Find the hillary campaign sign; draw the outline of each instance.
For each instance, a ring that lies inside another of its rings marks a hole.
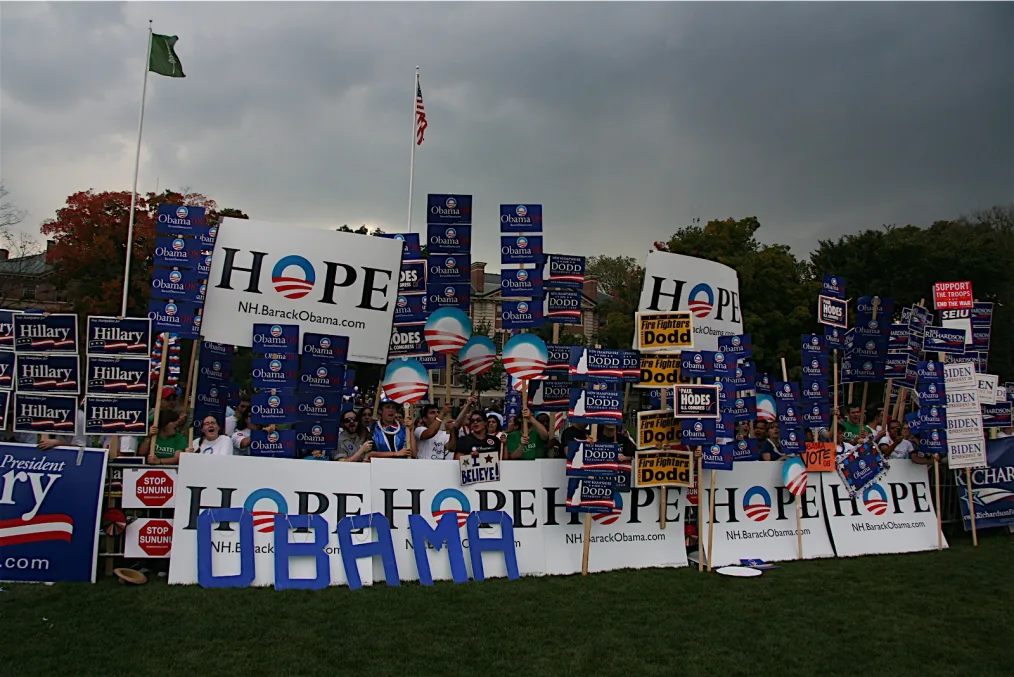
[[[737,273],[730,267],[703,259],[664,252],[654,251],[647,255],[644,283],[637,310],[644,312],[675,311],[689,310],[694,318],[694,345],[700,349],[716,350],[718,336],[743,334],[743,323]]]
[[[396,240],[244,220],[224,219],[220,225],[211,264],[208,292],[201,332],[208,340],[230,345],[252,346],[251,323],[265,321],[298,324],[301,332],[338,333],[350,337],[349,360],[385,365],[399,285],[402,245]]]
[[[100,515],[107,454],[100,450],[85,450],[80,459],[78,450],[54,449],[42,451],[27,445],[1,444],[0,449],[0,581],[47,582],[78,581],[95,581]]]
[[[15,393],[14,400],[14,433],[25,433],[65,435],[74,435],[76,423],[77,396],[31,394]]]
[[[87,343],[86,347],[88,355],[116,355],[148,357],[151,352],[151,321],[147,318],[121,318],[98,316],[88,316]]]
[[[50,354],[29,354],[17,353],[16,358],[16,390],[20,392],[76,394],[80,392],[80,378],[78,357],[74,355]]]
[[[149,374],[150,363],[148,357],[127,357],[92,355],[87,358],[85,389],[86,394],[105,395],[139,395],[147,397],[151,381]]]
[[[118,397],[87,395],[85,399],[85,435],[143,435],[147,429],[148,400],[147,396],[135,397]]]
[[[77,314],[40,314],[18,313],[13,315],[14,349],[20,353],[77,353]]]

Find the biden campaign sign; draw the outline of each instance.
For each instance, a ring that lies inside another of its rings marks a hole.
[[[202,330],[205,339],[229,345],[251,346],[251,324],[258,323],[298,324],[301,333],[311,332],[349,336],[349,360],[377,364],[385,364],[399,287],[402,246],[398,240],[254,221],[225,219],[220,227],[211,264]]]
[[[712,351],[718,349],[718,337],[743,334],[743,323],[737,274],[734,269],[721,264],[693,257],[655,251],[648,254],[644,282],[638,307],[641,312],[679,311],[689,310],[693,314],[694,348]]]

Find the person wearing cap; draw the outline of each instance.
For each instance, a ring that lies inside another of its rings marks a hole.
[[[402,458],[411,457],[411,451],[408,446],[406,427],[397,421],[398,405],[392,400],[384,400],[380,406],[380,418],[374,423],[372,435],[374,450],[369,454],[369,458]]]

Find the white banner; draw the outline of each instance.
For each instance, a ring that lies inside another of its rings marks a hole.
[[[621,504],[619,513],[592,516],[591,541],[589,555],[589,571],[598,572],[624,568],[673,567],[687,566],[683,518],[685,506],[682,488],[669,488],[667,492],[667,525],[663,531],[659,526],[660,491],[655,487],[618,494]],[[564,461],[545,460],[534,462],[542,468],[542,483],[547,513],[540,521],[545,541],[545,569],[547,574],[573,574],[581,571],[585,514],[566,513],[567,480]]]
[[[254,514],[255,586],[273,585],[275,567],[273,518],[276,513],[289,515],[304,512],[321,514],[329,526],[329,557],[331,586],[348,584],[340,554],[335,527],[344,515],[371,513],[370,464],[321,462],[237,456],[220,456],[188,453],[181,456],[179,471],[180,494],[177,498],[173,524],[172,548],[169,584],[198,584],[197,515],[206,508],[241,508]],[[237,522],[225,525],[214,525],[212,532],[212,570],[216,576],[240,574],[240,536]],[[289,562],[291,578],[315,578],[316,570],[313,557],[292,557]],[[372,562],[364,557],[356,563],[363,585],[372,583]],[[312,533],[295,533],[290,527],[288,539],[293,543],[311,542]]]
[[[253,323],[299,324],[301,333],[312,332],[349,336],[349,361],[385,364],[387,359],[400,272],[402,245],[398,240],[280,224],[226,218],[220,225],[213,254],[201,329],[204,340],[239,346],[251,346]]]
[[[693,316],[695,350],[717,350],[717,336],[742,334],[743,324],[737,272],[725,265],[689,256],[653,251],[648,254],[643,287],[638,307],[638,311],[676,311],[689,310]]]
[[[122,509],[141,509],[174,508],[174,501],[175,483],[177,475],[176,467],[163,469],[155,466],[147,467],[122,468]]]
[[[885,478],[878,483],[869,486],[854,499],[850,498],[837,473],[820,473],[829,525],[837,554],[842,557],[875,554],[914,552],[938,548],[937,524],[927,467],[918,465],[908,460],[891,460],[891,466]]]
[[[715,533],[713,541],[712,566],[739,564],[741,559],[761,559],[767,561],[781,561],[797,559],[798,555],[795,498],[784,486],[782,479],[783,462],[755,462],[735,463],[732,471],[717,471],[715,497]],[[820,485],[814,472],[806,489],[802,509],[802,542],[804,560],[834,556],[821,505]],[[701,542],[706,550],[711,526],[707,519],[709,491],[702,493],[702,507],[706,516]]]
[[[544,573],[546,559],[544,549],[542,524],[545,512],[539,462],[510,462],[501,464],[501,480],[462,487],[459,463],[450,461],[429,460],[376,459],[371,462],[372,503],[375,511],[385,514],[391,523],[395,554],[401,580],[419,580],[412,535],[409,530],[408,515],[417,510],[431,527],[436,527],[441,516],[449,511],[456,513],[469,578],[473,575],[465,521],[470,511],[503,510],[512,517],[518,566],[520,575],[538,575]],[[433,580],[451,580],[450,562],[446,547],[440,550],[426,547]],[[505,557],[498,552],[482,553],[484,577],[506,577]],[[375,558],[373,573],[375,581],[386,581],[381,561]],[[480,528],[480,536],[492,538],[501,536],[499,527]]]

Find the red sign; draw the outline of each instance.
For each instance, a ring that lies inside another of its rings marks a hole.
[[[973,308],[974,300],[971,281],[963,281],[961,282],[940,282],[934,283],[934,301],[936,309],[941,310],[968,309]]]
[[[174,480],[165,471],[153,470],[145,472],[138,477],[136,484],[136,496],[146,507],[155,508],[163,506],[174,496]]]
[[[168,555],[171,549],[172,525],[167,520],[153,519],[144,524],[138,531],[138,545],[149,557],[164,557]]]

